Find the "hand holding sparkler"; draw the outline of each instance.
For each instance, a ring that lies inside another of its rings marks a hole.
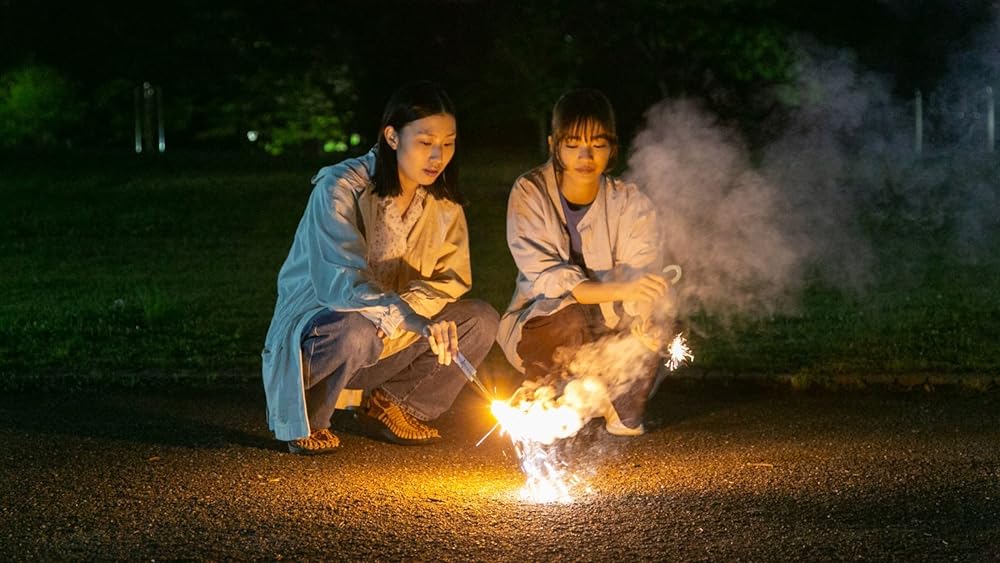
[[[405,316],[401,327],[405,330],[419,334],[427,338],[432,352],[438,356],[439,363],[443,365],[450,365],[452,360],[459,350],[458,344],[457,327],[455,321],[433,321],[416,313],[412,313]]]
[[[666,292],[669,286],[667,281],[663,276],[656,274],[644,274],[644,275],[630,282],[625,282],[620,301],[631,301],[643,303],[655,302],[661,298]]]
[[[418,333],[427,338],[432,352],[438,356],[439,363],[443,365],[450,365],[453,359],[467,379],[482,396],[489,402],[495,398],[489,394],[485,386],[479,379],[475,368],[460,351],[456,323],[452,321],[445,321],[433,322],[418,314],[414,313],[405,317],[403,327],[406,330]]]
[[[455,321],[442,321],[428,324],[419,332],[428,339],[432,352],[438,355],[439,362],[443,365],[450,365],[453,360],[476,390],[489,402],[495,398],[489,394],[485,386],[479,379],[475,368],[459,349],[458,344],[457,327]]]
[[[663,346],[664,336],[662,328],[653,324],[650,318],[636,320],[630,327],[631,334],[639,340],[646,348],[655,353],[661,352]]]
[[[457,326],[454,321],[442,321],[429,324],[426,329],[425,335],[428,339],[432,352],[438,356],[439,363],[443,365],[450,365],[453,358],[460,354],[458,345]]]
[[[672,371],[676,369],[684,362],[694,359],[681,330],[675,329],[675,336],[667,345],[668,332],[661,326],[653,322],[651,316],[651,311],[639,311],[637,321],[631,325],[631,333],[650,351],[658,354],[666,359],[665,365]],[[666,276],[672,276],[667,282],[672,285],[677,283],[682,277],[682,268],[678,265],[668,265],[661,272]]]

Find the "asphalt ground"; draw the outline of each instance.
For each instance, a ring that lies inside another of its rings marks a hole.
[[[0,560],[184,559],[389,560],[826,560],[835,559],[1000,561],[1000,394],[958,390],[916,391],[802,391],[718,383],[697,385],[668,382],[654,399],[647,416],[647,434],[637,438],[612,438],[596,420],[558,448],[570,471],[584,482],[572,503],[534,504],[518,496],[524,481],[508,438],[494,435],[475,445],[493,424],[483,402],[468,389],[437,424],[445,438],[440,444],[422,447],[395,446],[364,436],[348,412],[335,417],[343,447],[331,456],[294,456],[266,430],[263,393],[256,385],[193,389],[120,389],[5,394],[0,405]]]

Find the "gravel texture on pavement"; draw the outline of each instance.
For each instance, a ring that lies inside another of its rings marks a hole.
[[[364,437],[349,412],[338,412],[334,424],[343,446],[331,456],[294,456],[266,430],[263,392],[256,386],[170,390],[89,390],[70,393],[14,393],[0,397],[0,556],[5,560],[97,559],[516,560],[787,560],[802,559],[997,560],[1000,556],[1000,397],[996,392],[802,392],[725,384],[667,384],[653,400],[647,418],[647,435],[635,438],[610,437],[597,419],[559,447],[562,458],[586,484],[569,504],[531,504],[517,494],[524,482],[508,438],[495,434],[475,445],[494,423],[483,402],[468,389],[438,422],[445,440],[434,446],[405,448]]]

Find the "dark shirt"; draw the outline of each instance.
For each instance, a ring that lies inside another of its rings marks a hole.
[[[561,192],[559,194],[565,218],[567,222],[566,226],[570,239],[570,257],[571,263],[580,266],[589,277],[591,276],[584,259],[582,249],[582,240],[578,229],[578,225],[589,209],[591,204],[578,205],[568,202]]]

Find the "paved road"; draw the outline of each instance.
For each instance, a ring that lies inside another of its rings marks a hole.
[[[289,455],[265,430],[262,393],[256,387],[177,391],[119,391],[5,395],[0,402],[0,559],[215,559],[620,560],[742,560],[805,559],[1000,560],[1000,395],[950,392],[824,394],[715,386],[674,385],[662,389],[651,408],[648,435],[632,439],[613,438],[594,423],[563,449],[574,470],[592,489],[570,504],[538,505],[521,502],[517,493],[524,481],[506,440],[493,435],[477,448],[474,444],[492,424],[476,396],[466,392],[440,423],[445,441],[434,447],[400,447],[342,431],[343,449],[333,456],[310,458]],[[351,419],[338,416],[338,424],[351,428]]]

